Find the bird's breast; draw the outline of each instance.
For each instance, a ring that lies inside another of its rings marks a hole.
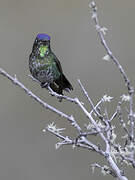
[[[52,57],[48,56],[47,56],[43,58],[35,57],[31,58],[29,65],[32,73],[35,78],[39,80],[39,81],[43,83],[48,82],[50,83],[54,81],[59,78],[60,74],[60,72],[59,72],[55,62]]]

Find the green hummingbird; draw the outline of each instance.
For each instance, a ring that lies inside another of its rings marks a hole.
[[[53,52],[52,51],[50,45],[50,36],[46,34],[38,34],[36,37],[36,38],[33,45],[32,51],[29,57],[29,68],[32,75],[32,76],[40,82],[42,88],[50,86],[51,89],[57,93],[62,95],[64,90],[69,92],[74,89],[63,73],[63,71],[60,62]]]

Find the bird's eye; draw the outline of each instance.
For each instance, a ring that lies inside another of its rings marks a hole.
[[[38,41],[36,37],[35,42],[36,44]]]

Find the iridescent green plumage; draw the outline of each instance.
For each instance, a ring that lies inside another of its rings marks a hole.
[[[30,71],[34,78],[35,78],[41,82],[41,87],[44,87],[45,85],[46,84],[50,86],[54,91],[60,94],[62,94],[63,90],[73,90],[72,86],[66,78],[63,73],[61,65],[59,61],[55,55],[52,51],[50,47],[50,40],[51,39],[46,39],[46,35],[42,34],[40,34],[44,36],[42,38],[38,38],[38,35],[34,43],[32,51],[29,58],[29,65]],[[48,38],[48,34],[47,37]]]

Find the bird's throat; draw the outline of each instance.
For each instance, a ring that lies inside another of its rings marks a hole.
[[[43,57],[49,53],[49,47],[45,45],[41,45],[39,48],[39,53],[41,57]]]

